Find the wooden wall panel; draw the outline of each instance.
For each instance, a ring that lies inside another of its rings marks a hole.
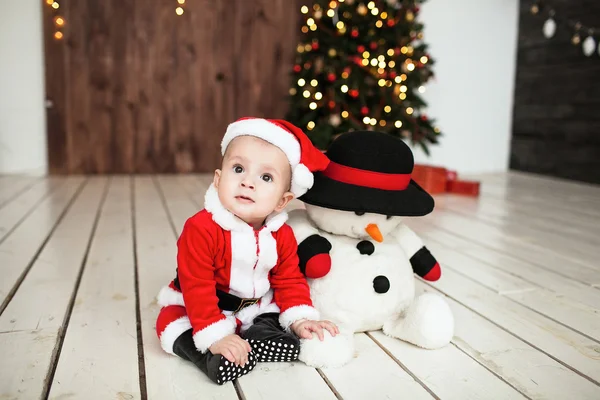
[[[220,163],[220,141],[228,123],[243,115],[281,117],[285,116],[293,56],[299,36],[297,24],[299,8],[287,0],[230,0],[224,1],[198,0],[185,2],[183,16],[176,15],[177,0],[61,0],[61,7],[68,23],[64,41],[51,40],[52,19],[45,15],[48,94],[56,106],[48,110],[49,122],[48,130],[50,165],[51,173],[152,173],[213,171]]]
[[[531,172],[590,182],[600,183],[600,114],[597,110],[600,106],[600,57],[597,52],[589,58],[583,55],[580,46],[572,46],[571,41],[573,30],[559,27],[554,38],[546,39],[542,33],[542,27],[547,15],[531,15],[530,10],[531,2],[522,0],[520,8],[517,66],[510,165],[511,169]],[[554,8],[558,19],[569,18],[590,26],[600,27],[600,3],[594,0],[545,0],[545,4]]]

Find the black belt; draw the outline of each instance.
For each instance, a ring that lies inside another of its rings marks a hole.
[[[223,310],[228,311],[232,311],[235,313],[251,305],[258,303],[261,298],[241,298],[232,294],[217,289],[216,293],[219,300],[218,303],[218,307]]]
[[[221,290],[217,289],[216,294],[219,300],[218,302],[218,306],[221,310],[237,312],[251,305],[258,303],[261,298],[241,298],[232,294],[225,292]],[[178,276],[174,279],[174,286],[181,292]]]

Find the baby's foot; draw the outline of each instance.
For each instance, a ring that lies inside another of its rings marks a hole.
[[[297,361],[300,349],[299,342],[293,343],[289,342],[284,339],[269,340],[247,339],[247,340],[252,348],[258,362],[268,362],[291,361]]]
[[[217,356],[219,359],[219,363],[215,367],[216,371],[212,371],[215,377],[216,383],[221,385],[227,382],[235,379],[245,375],[251,371],[256,365],[257,359],[252,351],[248,355],[248,360],[246,364],[241,366],[237,366],[236,364],[229,361],[221,355]]]

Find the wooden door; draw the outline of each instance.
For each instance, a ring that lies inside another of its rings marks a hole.
[[[44,2],[48,120],[48,151],[50,173],[143,173],[210,172],[220,164],[220,141],[228,123],[244,115],[280,118],[285,115],[293,57],[298,40],[298,7],[290,0],[186,0],[182,6],[176,0],[57,0],[61,4],[57,10]],[[54,37],[57,15],[64,18],[64,37],[58,40]],[[184,10],[180,16],[175,11],[180,5]]]

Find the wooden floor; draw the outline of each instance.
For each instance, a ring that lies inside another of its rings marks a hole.
[[[175,270],[175,240],[186,218],[199,210],[209,179],[205,176],[72,177],[52,178],[0,176],[0,399],[303,399],[520,399],[600,399],[600,187],[516,173],[476,177],[483,180],[481,197],[436,196],[436,210],[429,216],[408,221],[442,263],[443,279],[433,284],[418,282],[419,290],[445,294],[456,317],[456,333],[451,345],[437,351],[423,350],[376,332],[357,335],[357,357],[345,368],[316,370],[299,363],[266,363],[238,381],[220,387],[211,383],[195,368],[161,351],[153,328],[158,309],[155,299],[158,290],[172,278]]]

